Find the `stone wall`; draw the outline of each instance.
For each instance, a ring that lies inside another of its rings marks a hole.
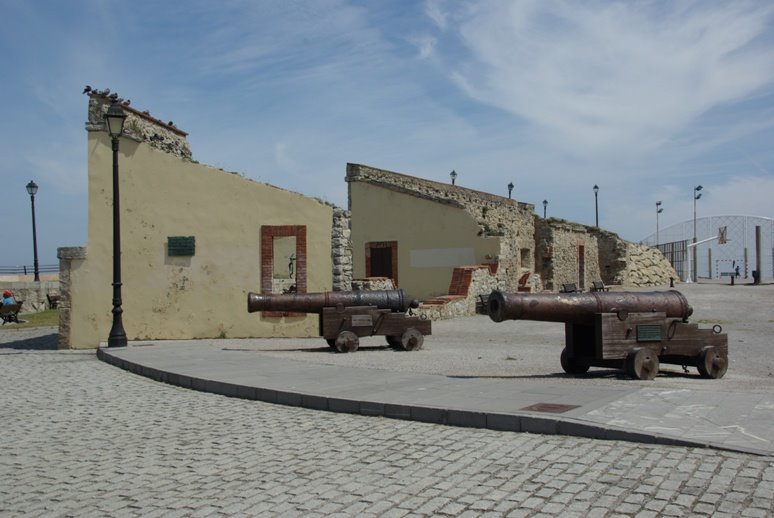
[[[385,277],[368,277],[370,278],[356,279],[351,280],[351,289],[355,291],[365,291],[388,290],[396,289],[391,278]]]
[[[539,272],[547,290],[559,291],[563,284],[574,283],[580,289],[589,289],[592,281],[604,280],[600,271],[599,250],[597,236],[591,231],[591,227],[555,218],[543,219],[536,216],[536,261]]]
[[[653,247],[624,241],[614,233],[599,231],[600,251],[600,264],[609,272],[605,284],[617,284],[627,287],[661,286],[670,284],[670,279],[679,279],[678,274],[660,250]]]
[[[47,295],[58,295],[60,291],[59,281],[0,281],[0,292],[7,290],[12,291],[17,302],[23,302],[20,313],[34,313],[48,309],[48,302]]]
[[[426,301],[417,309],[418,313],[432,320],[439,320],[472,315],[476,313],[477,305],[486,300],[491,292],[498,288],[498,280],[487,266],[467,267],[455,269],[455,273],[460,270],[459,281],[452,280],[449,296],[441,297]]]
[[[71,275],[74,268],[85,260],[86,256],[86,251],[85,247],[63,247],[57,249],[57,256],[60,262],[60,274],[59,287],[60,291],[59,312],[59,326],[58,347],[62,349],[73,348],[70,338],[71,334],[72,297],[71,288]]]
[[[130,107],[125,100],[120,100],[122,109],[127,116],[124,126],[124,132],[123,136],[139,142],[144,142],[169,154],[188,160],[192,160],[192,155],[186,133],[175,127],[171,121],[166,123],[153,117],[147,112],[141,112]],[[110,97],[100,92],[90,91],[89,96],[88,118],[86,124],[87,131],[107,131],[104,116],[112,102]]]
[[[351,232],[351,220],[349,211],[334,206],[333,211],[332,243],[331,248],[333,267],[332,291],[348,291],[352,289],[353,273]]]

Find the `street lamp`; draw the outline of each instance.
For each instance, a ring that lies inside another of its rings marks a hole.
[[[508,198],[511,199],[511,194],[514,187],[514,184],[511,182],[509,182],[507,186],[508,192]]]
[[[595,225],[598,229],[599,226],[598,213],[598,195],[599,189],[598,185],[594,184],[593,189],[595,197]]]
[[[452,180],[452,185],[455,185],[455,181],[458,175],[455,170],[452,170],[450,174],[451,182]]]
[[[663,208],[661,207],[662,203],[662,201],[657,201],[656,204],[656,228],[657,226],[656,233],[656,244],[658,247],[659,241],[659,214],[663,212]]]
[[[108,132],[112,140],[113,162],[113,266],[113,321],[108,340],[108,347],[123,347],[127,345],[127,337],[122,324],[121,271],[120,222],[119,200],[118,161],[119,139],[122,133],[126,115],[118,103],[114,101],[109,108],[105,116],[106,123]]]
[[[693,273],[693,282],[697,281],[698,276],[697,249],[695,245],[697,241],[697,201],[701,198],[702,194],[699,192],[703,189],[702,185],[698,185],[694,187],[693,198],[694,203],[693,234],[693,241],[694,245],[692,253],[693,255],[694,272]]]
[[[30,197],[31,201],[32,219],[33,248],[34,256],[33,268],[34,270],[34,282],[40,282],[39,273],[39,267],[37,247],[36,230],[35,207],[35,201],[34,203],[35,196],[38,190],[38,185],[32,180],[26,185],[26,189]]]
[[[543,205],[544,213],[543,217],[546,218],[546,214],[548,203],[548,201],[544,199],[542,203]]]

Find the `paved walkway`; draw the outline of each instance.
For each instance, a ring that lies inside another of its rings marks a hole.
[[[708,447],[766,455],[774,454],[774,396],[769,393],[734,392],[706,389],[643,387],[643,383],[620,383],[608,386],[578,386],[525,379],[455,376],[320,364],[273,357],[249,346],[250,340],[244,340],[242,348],[234,348],[214,340],[144,344],[114,349],[101,348],[98,355],[103,360],[151,378],[187,388],[226,395],[315,409],[504,431],[514,431],[675,445]]]
[[[0,516],[233,517],[249,516],[466,517],[655,517],[659,516],[766,517],[774,512],[774,458],[721,450],[468,428],[315,410],[211,394],[157,382],[98,361],[93,351],[56,351],[56,330],[4,330],[0,331],[0,408],[3,412],[0,470]],[[385,355],[394,365],[408,360],[425,366],[421,352],[407,354],[368,350],[350,355],[325,354],[311,348],[300,356],[349,363],[381,361]],[[209,359],[202,344],[189,343],[188,369],[202,368]],[[217,340],[217,347],[231,349],[235,358],[272,354],[234,346],[245,341]],[[454,356],[449,350],[427,344],[426,356]],[[659,388],[676,380],[658,378],[646,386]],[[163,344],[167,354],[180,353],[179,344]],[[122,353],[130,354],[153,349],[136,345]],[[611,379],[612,385],[636,386],[635,382]],[[676,382],[702,385],[694,378],[681,378]],[[545,384],[537,377],[531,385]]]

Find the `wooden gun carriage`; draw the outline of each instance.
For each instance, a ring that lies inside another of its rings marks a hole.
[[[728,364],[728,338],[719,325],[704,330],[686,320],[694,311],[679,291],[648,292],[530,293],[509,294],[496,290],[490,294],[487,303],[488,314],[495,322],[520,319],[565,323],[565,346],[560,359],[563,370],[570,374],[583,374],[592,366],[622,368],[635,379],[653,379],[658,372],[660,363],[695,366],[703,378],[720,378],[725,374]]]
[[[431,321],[423,317],[415,316],[406,312],[419,306],[417,300],[409,300],[403,290],[391,290],[323,292],[316,293],[270,294],[248,293],[248,312],[265,311],[276,311],[296,313],[317,313],[319,317],[319,335],[326,339],[328,345],[340,352],[355,352],[359,346],[359,338],[367,336],[385,336],[388,345],[408,351],[422,348],[424,336],[431,334]]]

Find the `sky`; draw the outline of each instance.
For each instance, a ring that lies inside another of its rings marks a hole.
[[[56,248],[87,245],[87,96],[82,94],[85,85],[114,91],[137,107],[186,131],[196,161],[347,207],[346,163],[359,163],[442,182],[455,170],[458,185],[507,197],[507,183],[514,183],[513,198],[534,204],[539,215],[548,200],[547,215],[590,225],[596,223],[594,185],[598,185],[599,226],[634,242],[656,232],[656,202],[661,200],[660,229],[693,218],[694,186],[703,185],[697,217],[726,214],[774,217],[774,3],[770,1],[655,0],[637,1],[553,0],[222,0],[132,0],[0,0],[0,185],[5,223],[0,226],[0,267],[33,264],[31,203],[24,186],[32,179],[40,186],[35,202],[39,263],[57,264]]]

